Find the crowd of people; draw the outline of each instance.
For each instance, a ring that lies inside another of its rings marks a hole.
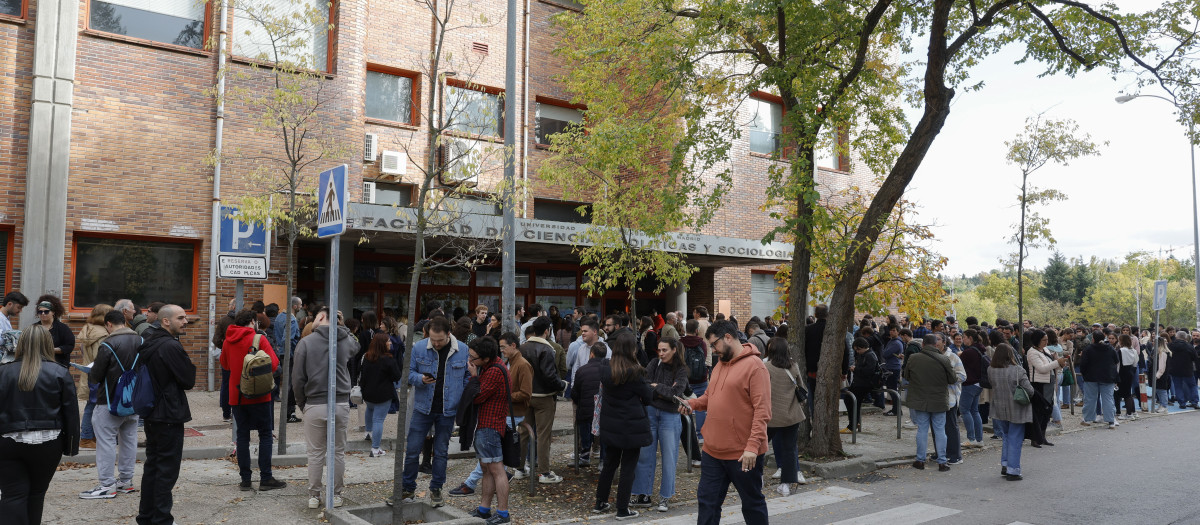
[[[535,304],[517,309],[519,331],[503,331],[498,314],[483,306],[447,314],[438,301],[428,303],[408,342],[408,320],[388,310],[349,317],[292,297],[285,310],[258,302],[222,317],[212,338],[222,370],[221,405],[232,432],[241,490],[254,490],[250,432],[258,432],[258,491],[287,487],[271,473],[276,403],[287,385],[286,421],[302,424],[308,457],[308,507],[318,509],[327,490],[341,506],[350,415],[356,409],[373,459],[387,454],[380,441],[387,416],[399,413],[400,395],[410,395],[403,475],[402,500],[415,502],[419,473],[428,473],[429,504],[442,506],[451,437],[457,429],[461,449],[476,451],[477,467],[447,495],[480,498],[472,514],[492,524],[510,523],[509,480],[536,476],[540,484],[561,483],[551,453],[558,400],[569,400],[575,410],[570,435],[579,445],[567,466],[590,467],[595,455],[600,467],[592,512],[626,520],[645,509],[670,510],[681,456],[702,471],[696,488],[700,523],[717,523],[730,484],[735,487],[746,523],[768,523],[764,484],[786,496],[806,481],[798,466],[799,426],[811,413],[828,308],[820,304],[801,328],[806,350],[803,371],[789,353],[787,320],[752,318],[744,324],[718,313],[712,320],[705,308],[632,318],[620,312],[602,317],[581,308],[564,313]],[[1022,480],[1021,449],[1026,439],[1034,447],[1053,446],[1046,433],[1073,403],[1081,409],[1083,426],[1102,422],[1112,429],[1150,409],[1137,393],[1138,375],[1149,376],[1160,412],[1170,403],[1200,410],[1199,355],[1192,343],[1200,334],[1162,326],[1158,339],[1139,327],[1094,324],[1054,328],[967,319],[963,330],[953,317],[914,324],[891,315],[882,323],[867,315],[846,336],[842,365],[848,433],[860,429],[866,402],[890,417],[907,408],[907,427],[916,430],[915,469],[935,460],[941,472],[963,462],[963,449],[983,446],[985,422],[1000,445],[1001,474],[1010,480]],[[0,510],[13,523],[39,523],[46,490],[62,455],[75,455],[80,447],[95,448],[98,484],[78,497],[101,500],[138,491],[134,475],[138,427],[145,427],[146,457],[137,523],[173,523],[171,491],[179,475],[184,423],[192,419],[185,391],[194,387],[196,369],[179,341],[189,320],[180,306],[153,302],[145,311],[126,298],[95,306],[77,337],[62,320],[65,310],[60,300],[49,294],[34,300],[37,322],[16,331],[9,321],[31,302],[15,291],[0,304],[0,362],[0,388],[15,394],[0,399]],[[129,376],[145,366],[158,401],[141,416],[120,406]],[[334,487],[324,487],[327,454],[333,454]],[[767,448],[773,448],[777,472],[763,476]],[[333,418],[328,406],[329,373],[336,375]],[[328,367],[329,338],[336,339],[336,370]],[[337,436],[333,450],[325,449],[329,424]],[[70,377],[69,365],[82,372],[77,382]]]

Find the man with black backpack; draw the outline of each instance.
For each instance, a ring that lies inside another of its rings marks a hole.
[[[153,407],[146,413],[139,413],[145,421],[146,444],[139,512],[135,521],[140,525],[167,524],[174,522],[171,513],[173,505],[172,492],[180,471],[184,438],[184,424],[192,419],[185,391],[194,388],[196,380],[196,368],[178,338],[184,334],[188,321],[186,313],[180,306],[171,304],[161,308],[159,312],[161,328],[150,327],[143,333],[144,341],[138,351],[139,367],[146,367],[155,395]]]
[[[259,439],[258,463],[260,474],[259,490],[272,490],[287,487],[286,483],[272,477],[272,457],[274,420],[273,413],[272,391],[274,386],[273,373],[279,366],[279,361],[265,334],[258,332],[257,312],[247,309],[238,313],[226,333],[220,359],[221,369],[230,371],[229,390],[228,394],[236,429],[236,455],[241,479],[239,490],[252,491],[249,446],[251,430],[257,430]]]
[[[684,361],[688,368],[688,388],[698,397],[702,396],[707,389],[709,376],[709,354],[706,342],[699,332],[701,324],[697,319],[690,319],[685,325],[686,335],[679,340],[684,347]],[[701,449],[699,440],[706,416],[707,411],[695,411],[694,416],[696,430],[689,432],[685,431],[681,436],[681,440],[690,440],[691,460],[694,466],[699,466],[701,459]],[[685,450],[689,450],[689,442],[683,442]]]
[[[121,395],[117,386],[123,374],[133,372],[138,360],[138,350],[143,338],[127,326],[124,314],[118,310],[111,310],[105,317],[105,328],[109,334],[99,346],[95,360],[88,375],[89,382],[104,385],[97,392],[97,407],[92,413],[92,426],[95,432],[96,448],[96,460],[99,484],[96,488],[79,493],[80,499],[107,499],[115,497],[119,493],[130,493],[135,491],[132,479],[136,460],[138,416],[132,413],[127,414],[119,407]],[[118,477],[114,478],[114,463],[117,467]]]

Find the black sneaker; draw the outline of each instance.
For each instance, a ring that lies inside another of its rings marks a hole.
[[[253,489],[252,484],[250,480],[242,480],[239,485],[239,491],[252,491]]]
[[[259,488],[260,491],[265,491],[285,488],[287,487],[287,483],[272,477],[265,480],[260,481]]]
[[[486,520],[490,519],[492,517],[492,513],[490,511],[486,514],[480,513],[478,506],[470,511],[469,515],[472,517],[481,519]]]
[[[651,498],[647,495],[635,495],[630,499],[629,506],[632,507],[647,508],[651,506],[652,504]]]
[[[430,489],[430,498],[431,506],[435,508],[440,507],[444,505],[444,500],[440,489]]]
[[[449,491],[449,495],[453,497],[462,497],[469,496],[475,494],[475,490],[463,483],[458,487]]]
[[[510,523],[510,518],[497,513],[490,518],[486,520],[486,525],[495,525],[506,524]]]
[[[421,464],[419,467],[419,472],[421,473],[428,474],[432,474],[433,470],[432,465],[430,464]]]
[[[611,503],[606,502],[602,503],[597,503],[593,508],[591,512],[595,514],[603,514],[607,513],[611,511],[612,507]]]
[[[627,510],[623,512],[619,510],[615,517],[618,520],[626,520],[636,518],[641,514],[637,511],[633,510]]]
[[[923,461],[914,461],[912,464],[912,468],[920,470],[924,470],[925,466],[925,462]]]
[[[939,464],[938,468],[939,472],[947,472],[951,470],[951,468],[948,464],[942,463],[943,464]]]
[[[290,415],[289,417],[288,415],[287,422],[290,423],[298,423],[302,421],[301,419],[294,415]]]

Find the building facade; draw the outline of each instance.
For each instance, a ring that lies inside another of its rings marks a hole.
[[[210,376],[206,330],[234,296],[234,280],[219,279],[215,294],[210,294],[215,183],[208,159],[217,144],[217,103],[213,93],[221,67],[216,45],[222,19],[227,23],[229,57],[227,82],[249,90],[269,88],[256,55],[264,48],[260,29],[246,11],[188,0],[0,0],[0,171],[9,197],[0,203],[0,279],[6,290],[20,290],[32,299],[46,292],[62,297],[74,330],[94,305],[127,297],[142,305],[158,299],[182,305],[195,320],[184,341],[202,371]],[[479,0],[457,4],[460,29],[445,34],[444,50],[459,58],[442,65],[440,83],[428,79],[431,45],[439,40],[430,10],[420,3],[373,0],[254,0],[283,11],[301,5],[327,12],[327,24],[302,34],[329,97],[318,113],[323,128],[356,145],[355,154],[310,166],[312,174],[335,165],[348,165],[350,233],[343,239],[339,275],[342,311],[389,310],[414,318],[424,312],[407,304],[413,250],[404,209],[413,205],[417,162],[423,162],[430,109],[460,103],[487,122],[464,125],[446,139],[466,149],[501,145],[503,127],[487,119],[489,107],[498,115],[504,104],[517,104],[516,172],[527,188],[518,195],[518,302],[566,307],[579,305],[602,313],[628,308],[626,290],[591,298],[580,289],[583,271],[571,247],[586,225],[574,209],[582,203],[566,202],[538,181],[538,165],[548,156],[546,136],[579,119],[580,108],[554,79],[569,67],[552,51],[563,44],[555,35],[553,16],[575,16],[580,6],[568,0],[524,0],[518,28],[517,93],[505,94],[505,1]],[[775,268],[792,258],[789,245],[759,242],[775,225],[763,209],[771,157],[782,116],[777,99],[762,93],[743,104],[747,134],[732,151],[733,183],[727,203],[703,232],[678,232],[673,247],[701,269],[684,285],[660,294],[640,291],[638,313],[706,307],[711,311],[725,310],[744,321],[752,315],[768,315],[781,303],[772,283]],[[499,261],[470,271],[441,269],[422,276],[418,303],[439,298],[450,307],[499,306]],[[248,104],[227,96],[221,145],[244,159],[271,154],[278,146]],[[330,276],[328,242],[302,241],[297,250],[297,294],[309,301],[325,301]],[[226,204],[243,194],[267,191],[247,159],[223,163],[218,196]],[[279,291],[285,268],[282,238],[274,234],[267,281],[246,281],[245,297],[286,304]],[[829,186],[866,183],[870,175],[853,170],[848,158],[822,156],[819,183]],[[500,222],[494,206],[480,200],[470,230],[446,235],[483,235]],[[500,172],[490,168],[476,175],[480,195],[493,190]]]

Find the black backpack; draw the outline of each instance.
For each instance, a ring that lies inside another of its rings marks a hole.
[[[979,384],[981,388],[991,389],[992,387],[987,373],[990,366],[991,359],[986,354],[986,353],[973,346],[974,347],[970,347],[980,354],[981,371]]]
[[[708,380],[708,370],[705,361],[705,352],[703,348],[699,346],[686,346],[684,358],[689,370],[688,377],[689,383],[700,383]]]

